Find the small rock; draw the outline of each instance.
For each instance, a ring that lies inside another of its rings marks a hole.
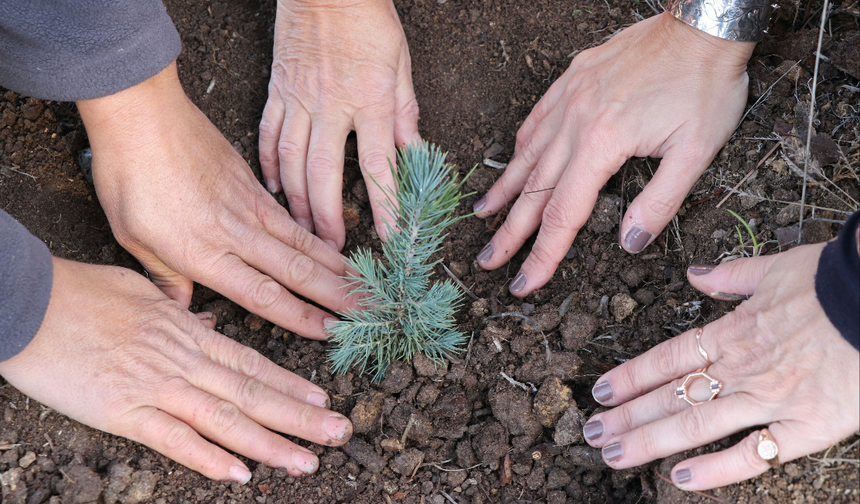
[[[56,487],[64,504],[87,504],[98,500],[103,488],[103,484],[101,478],[86,466],[76,464],[62,468],[65,477],[57,482]]]
[[[382,412],[383,402],[383,395],[379,393],[370,393],[359,398],[350,414],[350,420],[353,425],[353,432],[357,434],[363,434],[371,432],[379,423]]]
[[[383,470],[386,465],[385,459],[377,454],[372,446],[357,436],[353,436],[347,444],[342,447],[343,451],[359,464],[365,467],[374,474],[378,474]]]
[[[616,195],[607,195],[599,199],[589,219],[585,226],[591,231],[598,234],[605,234],[611,232],[618,223],[620,218],[620,212],[621,198]]]
[[[790,478],[794,479],[798,479],[803,476],[803,472],[799,466],[795,463],[787,463],[783,468],[786,475]]]
[[[542,432],[541,424],[532,410],[532,400],[528,393],[505,382],[497,382],[489,394],[489,402],[495,418],[504,425],[511,435],[527,435],[533,443]]]
[[[541,331],[548,332],[556,328],[561,320],[557,307],[555,307],[548,305],[543,305],[529,317],[537,324]],[[522,327],[524,332],[533,332],[536,330],[534,326],[523,320]]]
[[[380,385],[383,390],[390,394],[395,394],[400,392],[408,386],[412,380],[413,376],[412,366],[405,362],[399,361],[395,361],[389,365],[384,378]]]
[[[404,476],[411,476],[414,470],[424,459],[424,452],[415,448],[411,448],[400,453],[393,458],[389,465],[393,471]]]
[[[496,156],[501,153],[505,149],[502,145],[497,142],[495,142],[488,148],[483,152],[483,158],[487,159],[492,158]]]
[[[620,276],[623,281],[630,287],[635,287],[643,283],[647,278],[649,274],[649,271],[646,265],[640,264],[633,265],[635,266],[622,269]]]
[[[472,446],[480,462],[484,464],[488,464],[494,467],[499,463],[501,458],[508,452],[508,435],[501,423],[490,421],[482,427],[480,431],[472,438]]]
[[[582,429],[586,419],[583,413],[582,413],[575,404],[570,406],[558,422],[553,437],[554,442],[558,445],[570,445],[582,439]]]
[[[567,496],[564,490],[553,490],[547,493],[547,504],[567,504]]]
[[[428,384],[421,387],[416,397],[416,404],[420,407],[425,407],[435,402],[439,396],[440,392],[439,388],[434,384]]]
[[[650,305],[654,302],[655,298],[655,294],[651,290],[647,289],[639,289],[634,293],[633,298],[641,305],[646,306]]]
[[[131,484],[120,499],[121,504],[137,504],[150,501],[158,481],[158,477],[150,471],[137,471],[133,474]]]
[[[794,226],[778,228],[775,233],[777,238],[778,245],[781,247],[784,247],[790,244],[797,242],[799,235],[799,229],[797,225]]]
[[[550,377],[544,381],[534,400],[533,410],[542,426],[552,428],[561,416],[571,405],[575,403],[572,397],[572,390],[568,387],[564,385],[558,377]]]
[[[580,445],[571,447],[569,451],[569,454],[572,464],[578,467],[595,468],[600,468],[607,467],[602,457],[601,449]],[[668,466],[670,471],[672,466]]]
[[[258,331],[263,328],[264,319],[257,315],[250,312],[244,319],[244,323],[246,327],[253,331]]]
[[[33,451],[29,451],[18,461],[18,465],[22,468],[26,469],[36,460],[37,456]]]
[[[526,486],[531,490],[536,490],[544,486],[546,482],[544,470],[540,467],[534,467],[526,478]]]
[[[636,301],[627,294],[621,293],[612,297],[610,304],[610,309],[616,320],[619,323],[631,315],[638,305]]]
[[[567,472],[562,469],[558,468],[551,469],[547,479],[547,489],[552,490],[562,488],[566,485],[571,481],[571,477]]]
[[[535,305],[530,303],[523,303],[521,306],[522,313],[527,316],[531,315],[535,310]]]
[[[360,215],[360,208],[354,204],[350,204],[345,202],[343,206],[342,213],[345,229],[348,231],[357,228],[361,222]]]
[[[111,462],[108,468],[108,479],[104,494],[105,504],[112,504],[118,501],[122,492],[128,487],[132,479],[133,469],[126,463],[116,459]]]
[[[1,502],[5,504],[25,504],[27,496],[27,488],[24,479],[24,469],[17,467],[0,474],[0,491],[2,491],[2,498]]]
[[[482,319],[488,315],[490,306],[490,302],[488,298],[483,298],[472,302],[470,309],[470,315],[477,318]]]
[[[598,319],[591,314],[572,311],[569,310],[565,315],[561,324],[560,330],[563,340],[564,348],[569,351],[574,351],[578,350],[587,344],[596,333],[599,325]]]

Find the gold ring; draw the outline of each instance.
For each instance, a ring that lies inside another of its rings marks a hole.
[[[699,354],[704,358],[706,362],[711,362],[709,358],[708,354],[703,348],[701,342],[701,337],[703,333],[704,328],[700,327],[696,334],[696,342]]]
[[[773,467],[777,467],[779,464],[778,456],[779,452],[779,447],[771,435],[768,429],[765,428],[760,431],[757,442],[757,452],[760,457],[766,461]]]
[[[680,399],[684,400],[691,405],[696,406],[709,401],[717,397],[723,386],[720,381],[707,374],[707,368],[701,368],[696,371],[687,375],[680,386],[676,388],[675,395]],[[704,378],[710,381],[709,388],[711,392],[711,396],[707,399],[703,401],[697,401],[689,397],[687,387],[691,383],[698,378]]]

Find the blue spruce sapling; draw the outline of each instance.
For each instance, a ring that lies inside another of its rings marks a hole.
[[[445,163],[446,154],[435,146],[422,141],[408,145],[397,152],[398,170],[391,169],[395,179],[396,193],[387,190],[386,212],[395,217],[395,225],[386,224],[388,237],[382,246],[385,262],[374,259],[370,250],[358,250],[350,256],[348,263],[358,274],[345,277],[354,293],[362,293],[361,310],[341,313],[341,320],[329,327],[330,341],[334,343],[328,355],[333,371],[342,374],[357,364],[360,371],[373,373],[375,381],[381,379],[390,363],[397,360],[411,360],[416,352],[421,352],[438,364],[446,354],[460,351],[465,341],[465,335],[457,330],[454,315],[461,305],[463,292],[450,280],[431,284],[430,279],[434,266],[442,260],[431,257],[440,250],[446,235],[444,230],[459,219],[451,215],[462,198],[461,189],[466,177],[459,182],[452,166]]]

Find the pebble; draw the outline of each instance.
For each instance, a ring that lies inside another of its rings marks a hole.
[[[2,487],[2,500],[3,504],[25,504],[27,495],[27,488],[24,479],[24,469],[17,467],[0,474],[0,487]]]
[[[612,297],[610,304],[610,309],[617,322],[621,322],[631,315],[638,305],[636,301],[627,294],[621,293]]]
[[[411,476],[414,470],[424,459],[424,452],[415,448],[410,448],[400,453],[393,458],[389,465],[393,471],[404,476]]]
[[[372,446],[360,438],[353,436],[347,444],[342,447],[343,451],[359,464],[365,467],[370,471],[376,474],[380,474],[386,465],[386,460],[377,454]]]
[[[540,423],[545,427],[552,428],[561,416],[574,402],[572,396],[572,390],[568,387],[564,385],[558,377],[549,377],[540,388],[534,400],[533,406],[533,410]]]
[[[350,419],[353,425],[353,432],[359,434],[363,434],[371,432],[378,424],[382,413],[383,401],[383,395],[378,393],[371,393],[360,397],[350,414]]]
[[[29,467],[36,459],[36,454],[32,451],[28,451],[18,462],[20,467],[25,469]]]
[[[574,403],[567,410],[558,422],[553,437],[554,442],[558,445],[569,445],[582,440],[582,428],[586,420],[584,415]]]
[[[534,442],[542,432],[541,424],[532,410],[532,400],[528,393],[505,382],[497,383],[489,393],[489,402],[495,418],[505,426],[511,435],[526,435]]]

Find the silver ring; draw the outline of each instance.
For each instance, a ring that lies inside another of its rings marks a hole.
[[[711,362],[708,354],[703,348],[701,342],[701,337],[703,333],[704,328],[700,327],[696,334],[696,342],[698,351],[703,358],[709,363]]]

